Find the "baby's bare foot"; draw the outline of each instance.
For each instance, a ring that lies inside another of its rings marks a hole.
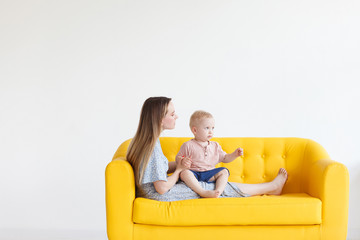
[[[274,190],[270,192],[269,193],[269,194],[274,195],[280,195],[282,191],[283,187],[287,180],[288,176],[287,172],[284,168],[280,168],[278,174],[276,178],[272,181],[274,185]]]
[[[214,190],[205,190],[200,194],[199,194],[201,197],[206,198],[216,198],[220,195],[219,192],[220,191]]]

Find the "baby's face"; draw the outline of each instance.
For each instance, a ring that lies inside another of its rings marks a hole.
[[[213,118],[204,118],[200,120],[195,128],[194,135],[195,135],[195,139],[199,141],[209,141],[213,136],[215,124],[215,122]]]

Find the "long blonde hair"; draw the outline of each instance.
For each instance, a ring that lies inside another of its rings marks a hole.
[[[129,162],[132,166],[134,170],[135,176],[135,180],[137,187],[139,187],[146,167],[149,161],[157,140],[160,136],[162,129],[161,123],[167,112],[168,106],[172,98],[162,97],[149,97],[144,103],[142,107],[139,123],[137,131],[128,148],[126,157]]]

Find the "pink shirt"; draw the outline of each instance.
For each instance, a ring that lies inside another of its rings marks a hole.
[[[227,153],[223,151],[220,145],[216,142],[209,141],[206,147],[201,146],[194,138],[192,140],[185,142],[181,147],[177,155],[181,157],[183,156],[191,158],[192,162],[190,169],[196,171],[206,171],[214,169],[216,164],[223,161]]]

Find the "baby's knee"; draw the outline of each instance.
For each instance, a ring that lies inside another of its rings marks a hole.
[[[188,175],[193,173],[189,170],[187,169],[183,170],[180,172],[180,179],[182,179],[188,176],[190,176]]]
[[[224,170],[219,171],[217,174],[218,177],[222,176],[225,177],[229,177],[229,171],[226,169],[222,169]]]

